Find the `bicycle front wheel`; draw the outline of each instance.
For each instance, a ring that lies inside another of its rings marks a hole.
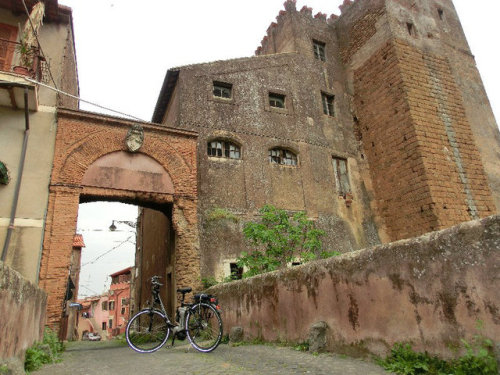
[[[149,309],[145,309],[134,315],[128,323],[126,329],[126,340],[129,346],[134,350],[141,353],[150,353],[158,350],[165,344],[169,337],[171,332],[165,316],[160,311]]]
[[[211,352],[218,346],[222,338],[223,332],[222,320],[218,312],[214,306],[204,303],[198,303],[190,308],[187,313],[186,320],[186,330],[187,336],[192,346],[199,351],[204,352]]]

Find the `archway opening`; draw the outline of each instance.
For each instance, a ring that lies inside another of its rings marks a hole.
[[[60,335],[67,340],[86,339],[97,334],[103,339],[110,339],[124,333],[129,318],[138,310],[145,307],[151,296],[149,281],[152,275],[161,275],[164,286],[160,292],[170,317],[175,307],[175,280],[174,271],[175,233],[172,226],[172,205],[121,199],[111,201],[93,196],[81,196],[79,207],[77,228],[71,256],[70,273],[68,280],[66,310],[62,320]],[[147,227],[147,236],[143,235]],[[72,309],[71,303],[76,303]]]

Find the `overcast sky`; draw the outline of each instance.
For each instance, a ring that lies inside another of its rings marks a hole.
[[[250,1],[234,0],[186,0],[180,1],[160,0],[59,0],[59,3],[72,7],[74,24],[81,98],[145,120],[150,121],[163,80],[168,69],[179,66],[242,57],[252,56],[271,23],[282,9],[284,0],[254,0]],[[82,266],[80,295],[91,295],[103,292],[109,283],[105,276],[133,264],[134,248],[128,227],[119,227],[122,231],[111,234],[107,231],[112,219],[123,220],[135,220],[137,209],[126,205],[104,204],[81,204],[78,227],[83,235],[87,246],[82,253]],[[493,38],[498,35],[496,26],[500,12],[500,0],[454,0],[455,6],[476,61],[497,119],[500,115],[500,57]],[[340,14],[338,7],[343,0],[297,0],[297,10],[306,5],[313,8],[313,13]],[[81,109],[98,112],[103,112],[98,108],[82,103]],[[96,260],[102,253],[108,253]]]

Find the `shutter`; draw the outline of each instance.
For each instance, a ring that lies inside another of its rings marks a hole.
[[[5,71],[10,71],[11,69],[12,58],[14,53],[16,44],[15,43],[17,36],[17,29],[16,27],[0,23],[0,70]]]

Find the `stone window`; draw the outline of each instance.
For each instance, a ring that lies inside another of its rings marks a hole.
[[[444,13],[443,9],[439,8],[438,11],[438,15],[440,20],[443,20]]]
[[[319,41],[313,40],[313,46],[314,54],[315,58],[322,61],[326,61],[325,47],[325,43]]]
[[[108,323],[109,330],[110,329],[114,328],[113,327],[113,320],[110,316]]]
[[[333,164],[335,181],[338,195],[345,197],[351,193],[351,189],[349,181],[347,159],[341,158],[333,157]]]
[[[111,301],[109,301],[109,310],[114,310],[115,308],[115,301],[113,300]]]
[[[273,93],[269,93],[269,106],[271,107],[284,109],[285,107],[285,100],[286,96],[281,94]]]
[[[242,279],[243,275],[243,268],[241,267],[239,267],[237,263],[230,263],[230,276],[231,280],[237,280]]]
[[[106,322],[102,322],[102,330],[105,331],[107,329],[106,326],[107,325]]]
[[[108,310],[108,301],[103,301],[101,305],[101,309],[104,311]]]
[[[240,159],[241,157],[240,146],[232,142],[218,139],[220,140],[212,140],[207,143],[207,152],[208,156],[213,157],[235,159]]]
[[[213,96],[215,97],[227,99],[231,99],[232,97],[232,85],[228,83],[218,82],[214,81],[213,84]]]
[[[271,164],[276,164],[292,166],[296,166],[297,164],[297,157],[292,151],[280,148],[274,148],[270,150],[269,151],[269,160]]]
[[[414,36],[415,36],[415,28],[413,24],[414,23],[408,22],[407,23],[407,28],[409,35]]]
[[[126,309],[123,305],[121,308],[121,315],[125,315]]]
[[[334,107],[334,95],[329,95],[325,93],[321,92],[323,111],[325,115],[331,116],[335,116]]]

